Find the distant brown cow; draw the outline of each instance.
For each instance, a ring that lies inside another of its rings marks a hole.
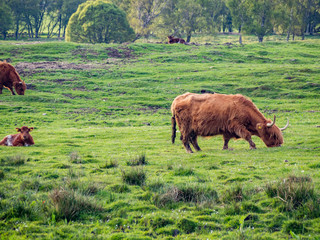
[[[168,43],[171,44],[176,43],[180,43],[185,44],[185,40],[181,38],[174,38],[174,36],[168,36]]]
[[[23,128],[16,128],[19,133],[18,134],[10,135],[7,136],[1,140],[0,145],[9,146],[29,146],[34,144],[34,141],[30,133],[34,128],[33,127],[29,128],[26,126],[21,127]]]
[[[176,123],[177,121],[181,135],[181,139],[187,152],[192,153],[189,143],[191,143],[197,151],[201,150],[197,142],[197,136],[208,136],[223,135],[224,141],[224,145],[223,149],[228,149],[228,143],[231,138],[242,138],[248,141],[251,149],[256,149],[255,143],[252,141],[251,136],[255,135],[261,138],[267,147],[271,147],[280,146],[283,142],[282,131],[288,127],[289,121],[285,127],[281,129],[275,125],[275,116],[273,121],[266,119],[251,100],[239,94],[235,95],[213,94],[200,94],[186,93],[175,98],[171,107],[172,115],[172,143],[174,143],[176,135]]]
[[[3,87],[7,88],[11,91],[12,95],[15,95],[13,88],[14,87],[18,95],[24,95],[26,89],[26,85],[24,81],[22,81],[19,75],[15,69],[12,65],[6,62],[1,62],[0,60],[0,94],[2,94],[2,91]]]

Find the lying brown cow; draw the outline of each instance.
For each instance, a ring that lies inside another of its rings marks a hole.
[[[26,126],[21,127],[23,128],[16,128],[19,133],[18,134],[10,135],[6,136],[0,143],[0,145],[9,146],[29,146],[34,144],[34,141],[30,133],[34,128],[33,127],[29,128]]]
[[[171,44],[176,43],[180,43],[185,44],[185,40],[181,38],[174,38],[174,36],[168,36],[168,43]]]
[[[181,139],[188,153],[192,153],[189,143],[191,143],[197,151],[201,150],[197,142],[197,136],[208,136],[223,135],[224,141],[224,145],[223,149],[228,149],[228,143],[231,138],[242,138],[248,141],[251,149],[256,149],[255,143],[252,141],[251,136],[255,135],[259,137],[263,140],[267,147],[271,147],[280,146],[283,142],[282,131],[288,127],[289,121],[285,127],[281,129],[275,125],[275,115],[273,122],[265,118],[251,100],[239,94],[235,95],[213,94],[200,94],[186,93],[175,98],[171,107],[172,115],[172,143],[174,143],[176,135],[176,123],[177,121],[181,135]]]
[[[15,69],[12,65],[6,62],[0,62],[0,94],[2,94],[2,90],[4,86],[5,87],[9,89],[11,91],[12,95],[15,95],[13,88],[14,87],[18,95],[24,95],[26,89],[26,85],[24,81],[22,81],[19,75]]]

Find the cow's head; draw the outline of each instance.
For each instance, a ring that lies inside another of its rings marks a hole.
[[[21,141],[22,140],[24,141],[30,139],[31,137],[30,132],[34,129],[33,127],[29,128],[26,126],[24,126],[20,128],[16,128],[18,132],[20,132]]]
[[[256,126],[256,128],[258,132],[260,137],[266,145],[268,147],[276,147],[281,146],[282,143],[283,145],[283,138],[282,131],[286,129],[289,125],[289,119],[285,127],[281,128],[277,127],[275,124],[276,116],[274,116],[274,121],[269,120],[269,122],[265,123],[258,123]]]
[[[15,89],[18,95],[24,95],[26,88],[26,84],[24,82],[20,81],[16,83],[14,83],[14,85]]]

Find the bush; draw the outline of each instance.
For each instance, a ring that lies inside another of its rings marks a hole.
[[[134,168],[133,167],[128,171],[122,170],[122,178],[123,182],[124,182],[130,185],[139,185],[141,186],[145,184],[146,179],[146,175],[145,171],[141,168],[138,167]]]
[[[55,208],[56,213],[58,219],[67,219],[67,221],[75,220],[79,217],[81,213],[96,213],[103,210],[95,204],[90,198],[84,196],[73,190],[61,188],[55,190],[48,195],[52,201]]]
[[[69,42],[100,43],[104,43],[117,42],[119,43],[133,40],[135,36],[134,32],[127,21],[125,12],[121,10],[113,4],[108,1],[100,0],[95,1],[88,1],[80,5],[75,13],[71,16],[68,24],[66,30],[66,41]]]
[[[5,175],[4,174],[3,170],[0,170],[0,180],[4,178]]]

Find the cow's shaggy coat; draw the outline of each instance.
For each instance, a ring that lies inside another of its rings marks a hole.
[[[20,95],[24,95],[26,89],[26,85],[24,81],[22,81],[19,75],[15,69],[12,65],[6,62],[0,62],[0,94],[2,94],[2,91],[3,87],[7,88],[11,91],[12,95],[16,95],[13,89],[14,88],[17,94]]]
[[[197,142],[197,136],[208,136],[223,135],[224,141],[224,145],[223,149],[228,149],[228,143],[231,138],[242,138],[249,142],[251,150],[256,147],[250,136],[255,135],[261,138],[268,147],[280,146],[283,142],[283,138],[281,130],[284,130],[288,125],[284,128],[280,129],[270,120],[265,118],[251,100],[239,94],[235,95],[213,94],[200,94],[186,93],[175,98],[171,106],[172,116],[172,143],[174,143],[176,135],[176,124],[177,122],[181,135],[181,139],[187,151],[191,153],[190,142],[198,152],[200,149]]]

